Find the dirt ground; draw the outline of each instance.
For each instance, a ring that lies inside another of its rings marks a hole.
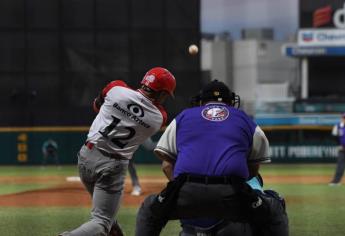
[[[83,187],[81,183],[76,181],[72,182],[67,181],[65,177],[52,176],[50,177],[36,177],[32,178],[24,177],[0,177],[0,184],[8,184],[12,183],[21,184],[49,184],[53,183],[54,187],[44,189],[28,191],[0,196],[0,206],[32,207],[39,206],[91,206],[91,201],[90,197]],[[122,204],[125,206],[138,206],[148,194],[159,192],[166,185],[166,178],[153,176],[151,177],[140,178],[141,186],[142,184],[143,194],[139,197],[129,195],[132,189],[131,184],[129,179],[126,180],[124,195]],[[272,176],[265,176],[265,183],[294,183],[309,184],[328,183],[331,177],[327,176],[286,176],[282,177]]]

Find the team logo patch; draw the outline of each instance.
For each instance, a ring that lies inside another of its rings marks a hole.
[[[227,119],[229,115],[229,111],[226,107],[218,105],[212,105],[203,109],[201,113],[203,118],[210,121],[223,121]]]
[[[149,75],[145,77],[143,83],[148,86],[149,85],[154,82],[155,78],[155,76],[153,75]]]
[[[129,109],[131,113],[138,117],[143,117],[144,115],[144,111],[142,107],[136,104],[129,104],[127,105],[128,111]]]

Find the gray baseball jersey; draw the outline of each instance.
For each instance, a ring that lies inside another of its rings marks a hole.
[[[140,145],[148,138],[160,129],[166,120],[166,113],[162,107],[151,100],[138,90],[132,90],[122,81],[113,81],[104,88],[102,92],[102,97],[104,101],[90,129],[87,139],[87,145],[83,146],[78,154],[78,166],[81,179],[86,188],[92,197],[92,204],[91,219],[73,231],[65,232],[59,235],[68,236],[91,236],[98,235],[107,236],[110,230],[115,223],[114,219],[119,208],[123,190],[124,182],[129,160]],[[110,155],[104,153],[120,155],[123,158],[114,158]]]
[[[116,153],[128,159],[131,159],[133,154],[144,141],[157,132],[166,120],[166,113],[160,105],[154,103],[138,90],[133,90],[127,87],[125,83],[121,81],[114,81],[107,86],[103,91],[104,95],[104,102],[97,116],[93,122],[88,135],[88,141],[95,143],[96,147],[110,153]]]

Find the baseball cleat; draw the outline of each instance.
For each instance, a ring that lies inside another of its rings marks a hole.
[[[142,191],[140,186],[134,186],[132,191],[131,194],[133,196],[140,196]]]

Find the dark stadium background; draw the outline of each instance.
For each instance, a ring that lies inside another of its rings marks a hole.
[[[188,98],[199,90],[200,84],[200,58],[196,56],[191,57],[186,50],[191,43],[199,45],[200,39],[200,0],[153,0],[147,1],[125,0],[1,0],[0,6],[0,126],[46,126],[69,125],[89,125],[94,116],[90,105],[93,99],[106,83],[116,79],[123,79],[131,86],[136,87],[147,70],[155,66],[163,66],[172,71],[177,79],[176,105],[172,106],[170,100],[167,105],[170,118],[188,105]]]

